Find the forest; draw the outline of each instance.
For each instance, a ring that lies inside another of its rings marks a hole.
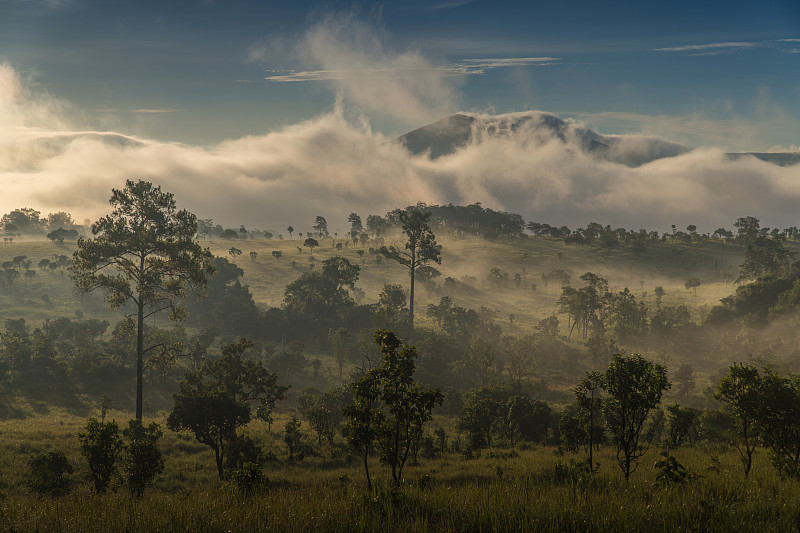
[[[415,204],[382,214],[350,214],[346,220],[289,220],[283,229],[228,228],[178,208],[173,195],[144,180],[111,191],[108,216],[78,224],[70,213],[43,214],[27,206],[2,215],[0,255],[0,524],[6,530],[309,530],[576,531],[663,530],[796,529],[800,518],[795,502],[800,494],[800,261],[800,229],[762,227],[759,218],[746,215],[705,234],[692,224],[665,230],[614,228],[593,221],[578,229],[551,225],[481,206]]]

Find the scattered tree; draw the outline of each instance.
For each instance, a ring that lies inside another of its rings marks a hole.
[[[626,480],[638,465],[639,459],[646,453],[648,446],[640,443],[643,428],[649,414],[660,402],[662,393],[671,387],[666,375],[666,370],[663,366],[649,362],[637,354],[627,357],[617,354],[603,376],[604,387],[609,395],[604,404],[604,413],[606,421],[617,449],[617,459]]]
[[[399,214],[399,221],[407,238],[403,250],[396,246],[381,247],[380,252],[385,256],[396,261],[410,270],[409,317],[409,325],[413,335],[414,317],[415,280],[418,269],[429,266],[429,262],[441,264],[441,246],[437,245],[434,235],[429,225],[430,213],[426,213],[417,208],[410,208]]]
[[[91,226],[93,239],[79,239],[71,268],[72,275],[80,292],[89,292],[101,288],[108,292],[106,299],[113,310],[128,302],[133,302],[137,310],[136,389],[136,419],[141,420],[143,404],[144,341],[144,319],[169,308],[170,319],[177,320],[187,317],[185,309],[179,302],[192,289],[203,295],[208,277],[214,273],[211,253],[196,242],[197,222],[196,216],[184,210],[178,211],[172,194],[164,192],[149,182],[128,180],[124,189],[113,189],[110,201],[114,211]]]

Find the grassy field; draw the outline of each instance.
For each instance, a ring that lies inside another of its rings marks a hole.
[[[555,269],[563,269],[571,273],[573,284],[581,286],[578,276],[590,271],[608,279],[611,290],[628,288],[651,307],[655,305],[653,289],[660,284],[665,290],[664,304],[685,303],[696,311],[698,321],[700,312],[733,292],[734,287],[725,281],[724,274],[735,274],[743,258],[740,246],[716,244],[694,245],[656,243],[648,246],[647,252],[637,255],[626,249],[602,251],[594,247],[567,246],[560,240],[548,238],[515,238],[491,240],[468,236],[461,238],[438,237],[438,241],[443,247],[441,273],[433,285],[421,284],[416,309],[424,309],[427,304],[437,303],[443,292],[443,280],[448,276],[460,281],[470,276],[460,290],[452,294],[455,304],[474,309],[485,307],[496,311],[501,322],[513,314],[516,327],[529,330],[535,321],[553,313],[560,293],[559,283],[545,285],[540,276]],[[244,252],[235,261],[245,272],[243,280],[249,287],[257,303],[265,307],[282,305],[284,287],[313,265],[308,248],[302,248],[302,239],[229,241],[211,240],[203,242],[216,255],[232,259],[227,250],[235,246]],[[67,273],[38,271],[31,281],[22,276],[11,287],[0,290],[0,319],[23,317],[34,323],[53,316],[74,316],[79,309],[86,316],[116,319],[117,315],[108,313],[100,295],[77,296]],[[385,283],[396,283],[409,287],[408,272],[404,267],[369,253],[369,247],[350,245],[339,251],[334,246],[342,239],[323,239],[313,253],[314,263],[339,254],[362,267],[358,288],[364,291],[362,303],[375,302]],[[72,255],[74,244],[56,245],[48,241],[17,241],[0,245],[0,263],[24,254],[36,266],[40,260],[58,254]],[[500,285],[488,281],[489,269],[497,267],[509,277]],[[684,282],[694,275],[702,281],[696,292],[685,289]],[[398,237],[385,239],[387,244],[402,242]],[[278,260],[270,254],[277,249],[283,253]],[[514,274],[520,274],[520,284],[514,283]],[[258,253],[254,261],[249,256],[250,251]]]
[[[82,475],[86,469],[80,458],[76,436],[87,420],[55,409],[50,414],[3,422],[0,437],[0,481],[4,495],[0,501],[0,527],[7,531],[618,531],[792,531],[798,528],[800,487],[796,481],[778,479],[763,452],[758,454],[749,480],[744,480],[736,451],[726,447],[685,447],[672,451],[679,461],[700,478],[690,484],[656,484],[653,464],[660,449],[651,449],[627,484],[622,477],[611,448],[607,446],[594,456],[602,464],[597,475],[585,474],[570,464],[584,455],[558,454],[553,447],[491,449],[470,460],[453,451],[421,460],[419,465],[407,468],[403,486],[395,493],[387,488],[388,473],[373,458],[371,467],[378,486],[368,493],[359,460],[346,457],[332,458],[327,450],[296,463],[288,462],[278,429],[286,419],[277,420],[270,435],[262,423],[252,423],[245,431],[277,455],[279,460],[267,466],[268,487],[248,496],[217,480],[212,453],[189,436],[166,431],[162,444],[167,470],[141,500],[132,499],[123,489],[107,495],[92,494]],[[72,494],[60,498],[33,496],[25,487],[27,460],[32,454],[54,450],[65,451],[76,469]],[[455,439],[451,419],[436,418],[429,428],[442,424]],[[111,412],[118,421],[126,420],[131,413]]]

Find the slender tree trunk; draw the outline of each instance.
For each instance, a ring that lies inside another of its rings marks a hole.
[[[367,482],[367,487],[370,492],[372,487],[371,485],[371,481],[368,464],[369,447],[365,447],[363,458],[365,471]]]
[[[589,446],[589,455],[588,460],[590,472],[593,472],[593,451],[594,415],[594,388],[591,392],[590,415],[590,419]]]
[[[143,347],[144,339],[143,335],[144,319],[144,304],[140,294],[138,303],[137,320],[137,350],[136,373],[137,384],[136,385],[136,419],[142,421],[143,409]]]
[[[223,467],[222,458],[222,451],[219,446],[215,446],[214,448],[216,464],[217,466],[219,479],[222,480],[224,479]]]
[[[414,331],[414,309],[415,287],[416,258],[416,249],[412,248],[411,252],[410,279],[409,315],[410,331],[410,337],[409,341],[413,343]]]

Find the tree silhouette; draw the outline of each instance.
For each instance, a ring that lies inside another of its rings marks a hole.
[[[109,203],[115,210],[94,224],[91,229],[94,239],[79,239],[70,270],[79,292],[90,292],[100,288],[108,292],[106,300],[114,310],[131,301],[137,308],[136,397],[136,420],[142,419],[144,354],[149,350],[144,348],[144,319],[169,308],[172,321],[187,317],[185,307],[178,302],[192,289],[203,296],[208,277],[214,273],[211,253],[196,242],[197,217],[185,210],[177,210],[173,195],[146,181],[135,182],[128,180],[124,189],[113,189]]]
[[[327,237],[329,234],[328,228],[328,224],[326,220],[323,216],[316,216],[315,223],[312,227],[317,233],[320,238]]]
[[[626,480],[638,465],[638,461],[647,450],[647,446],[640,445],[641,433],[649,414],[660,402],[662,393],[671,386],[667,378],[665,367],[649,362],[636,353],[626,358],[617,353],[603,376],[603,386],[609,395],[604,404],[604,412],[608,426],[617,449],[617,459]]]
[[[398,214],[403,231],[407,238],[403,250],[395,246],[381,247],[380,253],[408,268],[410,273],[409,314],[409,324],[413,336],[414,316],[415,280],[418,269],[425,266],[431,261],[441,265],[441,246],[437,245],[434,234],[428,224],[431,214],[422,212],[419,208],[411,208]]]
[[[309,247],[310,251],[310,253],[313,257],[313,248],[319,246],[319,242],[315,239],[311,237],[308,237],[304,242],[304,247]],[[300,248],[297,249],[301,250]]]

